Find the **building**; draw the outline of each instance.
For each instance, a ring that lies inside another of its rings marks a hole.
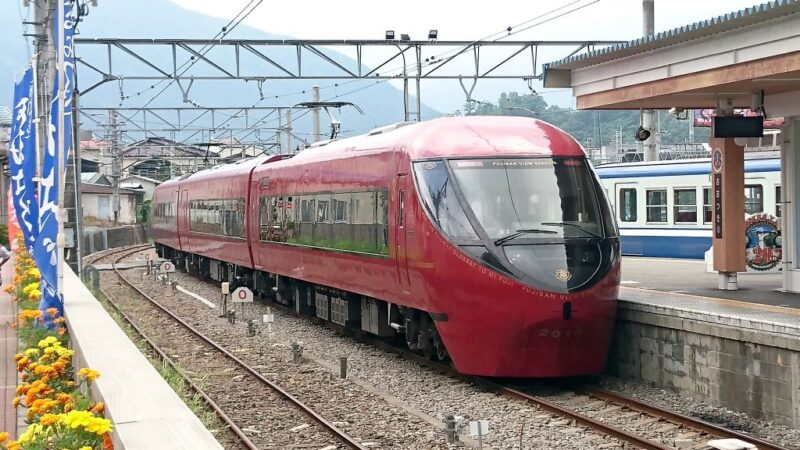
[[[113,188],[109,185],[101,184],[81,183],[82,207],[83,217],[85,225],[108,225],[113,224],[114,218],[112,207]],[[142,203],[143,191],[137,190],[120,188],[120,213],[117,222],[120,224],[133,224],[137,222],[137,213],[139,205]]]
[[[143,190],[143,200],[146,201],[152,199],[154,189],[163,182],[161,181],[140,175],[134,175],[136,174],[123,177],[120,181],[120,186],[123,188]]]
[[[215,154],[210,154],[208,150],[192,145],[184,144],[160,137],[151,137],[126,146],[119,150],[122,159],[121,164],[122,174],[139,175],[161,181],[185,174],[195,172],[217,164],[217,158]]]
[[[715,110],[715,126],[722,131],[728,123],[749,124],[783,118],[779,140],[766,143],[762,137],[757,146],[780,147],[781,159],[782,257],[783,291],[800,293],[800,210],[797,205],[800,198],[800,156],[800,0],[783,0],[763,4],[614,46],[570,57],[544,65],[544,84],[545,88],[571,88],[579,109],[632,109]],[[714,192],[713,240],[713,268],[719,272],[719,289],[737,289],[737,272],[745,271],[745,250],[742,244],[745,235],[744,212],[744,150],[751,138],[743,138],[740,128],[729,128],[711,142]],[[737,109],[758,110],[762,117],[737,117]]]

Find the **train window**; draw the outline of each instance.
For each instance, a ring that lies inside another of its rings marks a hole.
[[[330,223],[330,215],[329,211],[330,205],[330,199],[327,195],[325,196],[318,196],[316,201],[317,207],[316,223]]]
[[[696,189],[674,189],[673,192],[674,197],[673,208],[674,217],[673,219],[675,223],[697,223],[697,212]]]
[[[637,203],[636,188],[624,188],[619,190],[620,220],[624,222],[637,222]]]
[[[454,239],[469,240],[477,240],[478,238],[467,218],[462,206],[458,201],[449,178],[448,172],[442,161],[428,161],[413,164],[419,188],[419,194],[429,214],[435,223],[439,225],[446,235]]]
[[[708,224],[712,223],[712,211],[711,192],[711,188],[703,188],[703,223]]]
[[[666,190],[646,190],[647,222],[656,223],[667,223],[667,199]]]
[[[259,202],[259,239],[263,241],[268,240],[269,231],[271,223],[269,209],[269,198],[265,197],[260,197]]]
[[[300,222],[308,223],[312,223],[314,220],[314,197],[307,197],[299,197],[300,201]]]
[[[760,185],[745,185],[745,214],[754,214],[763,212],[763,187]]]
[[[782,197],[781,186],[775,186],[775,207],[776,217],[781,217],[782,209]]]
[[[335,194],[332,200],[333,223],[349,223],[349,212],[350,194]]]

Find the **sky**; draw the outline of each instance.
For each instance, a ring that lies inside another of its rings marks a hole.
[[[386,30],[409,34],[412,39],[427,39],[428,29],[438,29],[440,40],[475,40],[500,32],[511,26],[518,30],[526,26],[515,27],[532,19],[527,25],[544,22],[527,30],[521,31],[508,38],[514,40],[631,40],[642,36],[642,0],[545,0],[523,2],[507,0],[496,0],[481,3],[450,0],[404,0],[401,7],[391,7],[392,3],[343,0],[330,2],[299,0],[280,2],[265,0],[243,22],[248,25],[271,33],[306,39],[383,39]],[[759,4],[751,0],[655,0],[655,28],[657,33]],[[423,81],[421,97],[424,102],[444,112],[450,112],[461,107],[467,97],[457,81]],[[229,20],[252,0],[170,0],[182,7]],[[521,80],[479,80],[472,95],[477,100],[496,102],[501,92],[514,91],[528,93],[528,86]],[[573,102],[570,92],[563,90],[548,92],[539,86],[533,86],[548,102],[568,106]],[[539,64],[566,56],[567,49],[550,49],[540,53]],[[465,60],[459,68],[467,71],[470,62]],[[530,62],[519,60],[511,63],[526,64]],[[485,59],[491,58],[487,51]]]

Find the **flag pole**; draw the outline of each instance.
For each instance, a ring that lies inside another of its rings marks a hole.
[[[67,151],[64,126],[66,82],[65,78],[65,17],[64,0],[58,0],[56,10],[58,37],[56,48],[57,53],[58,101],[58,123],[56,136],[57,140],[56,145],[58,192],[58,218],[57,222],[58,226],[57,237],[57,293],[59,300],[63,302],[63,272],[65,241],[64,233],[65,211],[64,204],[65,178],[64,164]]]

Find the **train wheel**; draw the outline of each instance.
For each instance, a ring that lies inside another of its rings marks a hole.
[[[445,361],[449,356],[446,348],[434,324],[433,329],[433,346],[435,349],[437,358],[441,361]]]

